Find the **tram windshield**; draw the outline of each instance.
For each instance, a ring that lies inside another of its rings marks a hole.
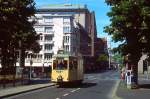
[[[53,69],[60,69],[58,70],[63,69],[67,69],[67,64],[68,66],[67,61],[68,60],[56,59],[58,60],[53,60]]]

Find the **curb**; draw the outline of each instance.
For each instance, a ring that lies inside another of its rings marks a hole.
[[[48,87],[55,86],[55,84],[53,82],[52,84],[40,87],[26,90],[14,93],[5,95],[1,95],[0,98],[0,99],[5,98],[16,95],[28,92],[36,90],[41,89]]]

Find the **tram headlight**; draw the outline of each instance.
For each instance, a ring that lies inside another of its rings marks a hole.
[[[57,78],[58,83],[59,82],[62,82],[63,80],[62,76],[60,74]]]

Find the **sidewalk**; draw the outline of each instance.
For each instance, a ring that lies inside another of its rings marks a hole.
[[[6,97],[19,94],[26,92],[27,92],[39,89],[49,87],[54,85],[54,83],[45,83],[43,84],[38,84],[26,85],[14,87],[3,89],[0,90],[0,99]]]
[[[140,77],[139,80],[139,88],[137,89],[128,89],[123,81],[120,81],[119,85],[117,89],[116,94],[117,98],[115,99],[119,98],[117,99],[150,99],[150,79],[146,79],[142,78],[144,76],[138,76]]]

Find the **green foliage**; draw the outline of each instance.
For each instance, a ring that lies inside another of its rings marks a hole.
[[[122,43],[118,48],[114,49],[118,51],[122,54],[125,55],[130,54],[130,59],[133,63],[137,63],[140,58],[142,54],[142,52],[149,53],[150,53],[150,46],[149,48],[150,42],[150,38],[149,34],[150,30],[150,1],[148,0],[106,0],[106,3],[111,6],[111,10],[108,14],[108,15],[110,18],[111,23],[110,25],[105,27],[105,32],[113,36],[112,37],[112,38],[115,42],[122,41]]]
[[[33,27],[34,22],[28,21],[29,17],[34,16],[35,10],[35,5],[34,0],[0,0],[0,44],[1,52],[2,66],[7,65],[9,65],[5,63],[9,63],[10,57],[15,63],[15,59],[16,55],[15,56],[16,51],[20,50],[21,49],[25,51],[26,50],[35,50],[35,49],[40,50],[36,47],[39,47],[39,45],[36,45],[34,49],[34,47],[33,44],[37,44],[36,41],[37,40],[39,36],[36,33]]]
[[[112,59],[116,62],[120,64],[123,64],[123,56],[121,54],[117,53],[115,53],[112,57]]]
[[[108,61],[108,56],[106,54],[103,54],[99,55],[99,56],[96,61],[99,62],[104,62]]]

